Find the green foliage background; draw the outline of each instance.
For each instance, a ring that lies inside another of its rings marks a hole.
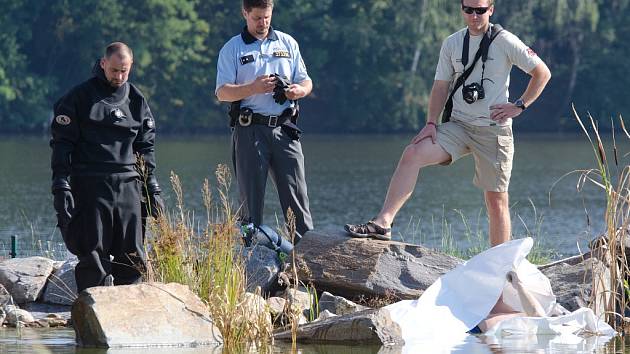
[[[215,100],[214,87],[218,51],[229,38],[239,33],[244,24],[238,0],[0,0],[0,124],[0,133],[38,133],[47,129],[53,103],[68,89],[89,77],[91,68],[106,44],[118,40],[127,42],[134,49],[135,63],[132,79],[148,97],[161,132],[180,133],[227,131],[225,107]],[[423,124],[441,42],[446,36],[464,26],[458,0],[276,0],[273,27],[293,35],[298,41],[315,86],[312,96],[302,101],[303,117],[301,123],[308,132],[412,132]],[[623,39],[630,38],[629,0],[541,0],[533,1],[497,0],[493,20],[519,36],[543,58],[552,70],[553,78],[543,96],[515,125],[521,130],[554,132],[575,129],[569,114],[570,103],[575,102],[579,110],[589,110],[607,126],[610,117],[628,112],[626,89],[630,80],[628,54],[630,48]],[[521,94],[528,77],[514,69],[511,91],[513,98]]]

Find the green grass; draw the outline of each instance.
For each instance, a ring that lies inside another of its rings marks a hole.
[[[489,248],[489,237],[482,226],[488,221],[484,209],[480,209],[474,222],[467,218],[461,210],[452,210],[456,215],[454,219],[449,218],[444,208],[438,220],[432,215],[429,223],[430,235],[422,231],[422,219],[410,220],[400,236],[403,242],[425,245],[429,244],[429,240],[439,240],[441,244],[433,249],[466,260]],[[538,265],[549,263],[555,253],[544,246],[544,236],[542,232],[543,216],[539,214],[533,202],[529,200],[534,220],[527,220],[518,214],[512,220],[518,219],[526,233],[517,237],[533,237],[534,245],[527,258],[531,262]],[[463,232],[455,236],[453,230],[453,226],[456,222],[463,226]],[[513,205],[511,210],[517,209]]]

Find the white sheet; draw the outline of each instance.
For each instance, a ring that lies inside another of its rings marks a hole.
[[[518,295],[506,278],[506,274],[514,269],[527,288],[538,300],[549,315],[556,307],[556,301],[548,279],[533,265],[525,259],[533,244],[531,237],[511,241],[497,246],[483,252],[441,277],[425,291],[419,299],[402,301],[385,307],[390,311],[393,320],[401,326],[403,338],[408,345],[415,343],[435,343],[447,352],[464,344],[474,342],[467,338],[467,332],[487,316],[499,297],[503,292],[503,300],[517,310],[522,310]],[[590,309],[579,309],[573,313],[558,317],[545,317],[539,318],[523,317],[501,322],[484,334],[490,342],[498,342],[507,333],[520,336],[539,335],[565,336],[559,342],[574,342],[579,339],[576,334],[586,331],[610,337],[614,334],[614,330],[604,322],[597,319]],[[441,352],[439,348],[434,347],[435,352]]]

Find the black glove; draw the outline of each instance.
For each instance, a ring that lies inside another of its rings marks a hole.
[[[160,214],[164,212],[165,208],[164,202],[160,195],[161,189],[159,185],[155,176],[151,175],[147,179],[146,184],[147,200],[148,204],[146,207],[148,208],[148,212],[152,217],[157,218]]]
[[[153,194],[149,194],[149,200],[148,198],[149,203],[147,207],[149,208],[150,215],[154,218],[156,218],[161,214],[163,213],[165,209],[164,202],[159,193],[155,193]]]
[[[54,197],[54,208],[57,214],[58,226],[60,229],[65,230],[69,224],[74,206],[74,201],[70,187],[70,186],[66,178],[58,178],[53,181],[52,190]]]
[[[283,105],[287,100],[285,92],[289,87],[290,83],[288,79],[278,74],[272,74],[271,76],[276,77],[276,82],[274,90],[274,94],[273,97],[275,102],[281,105]]]

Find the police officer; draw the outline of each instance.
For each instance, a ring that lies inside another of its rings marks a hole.
[[[265,189],[269,168],[278,192],[281,205],[286,220],[288,207],[292,209],[296,219],[296,231],[301,235],[313,228],[304,173],[304,161],[299,136],[300,131],[296,124],[296,100],[308,95],[312,89],[312,84],[301,56],[297,42],[288,34],[275,30],[270,26],[273,9],[273,0],[243,0],[242,13],[247,25],[240,34],[233,37],[224,45],[219,54],[217,68],[216,95],[220,101],[237,103],[232,141],[233,161],[241,198],[243,219],[261,226]]]
[[[113,281],[115,285],[136,283],[140,280],[145,261],[142,232],[141,194],[146,191],[148,211],[154,218],[163,208],[163,203],[159,195],[161,190],[153,173],[155,166],[154,146],[155,124],[146,99],[136,87],[127,81],[133,62],[132,50],[124,43],[116,42],[107,46],[104,57],[97,62],[93,69],[93,77],[73,88],[54,105],[54,118],[51,126],[52,138],[50,143],[52,150],[52,190],[59,227],[68,250],[79,257],[75,272],[78,291]]]

